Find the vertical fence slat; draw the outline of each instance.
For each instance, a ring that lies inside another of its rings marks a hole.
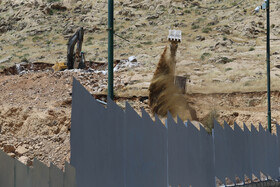
[[[279,157],[277,157],[278,152],[277,145],[277,140],[275,135],[270,135],[268,149],[268,173],[272,179],[275,179],[279,177],[278,172],[278,161]]]
[[[216,121],[214,121],[214,146],[215,164],[215,176],[218,178],[225,184],[225,179],[227,175],[228,167],[228,153],[226,147],[226,142],[225,133],[223,127]]]
[[[177,185],[186,186],[190,180],[190,173],[192,171],[186,168],[189,168],[187,160],[188,147],[186,146],[188,136],[187,131],[187,129],[185,125],[180,123],[176,124],[169,112],[168,115],[167,121],[168,135],[168,164],[169,184],[172,186],[179,186]]]
[[[1,170],[0,177],[0,186],[7,187],[14,187],[14,174],[15,176],[14,169],[14,159],[9,156],[1,150],[0,151],[0,172]]]
[[[184,142],[187,153],[183,155],[186,159],[187,157],[187,167],[188,168],[184,169],[186,171],[186,175],[188,175],[188,181],[186,181],[188,186],[200,186],[200,181],[206,179],[202,179],[200,175],[200,167],[202,163],[201,164],[200,155],[200,141],[199,130],[189,121],[188,120],[187,127],[187,134],[185,134],[186,138],[186,141]],[[184,149],[184,147],[181,148]],[[186,170],[188,170],[188,172],[187,172]]]
[[[41,162],[39,161],[35,158],[33,162],[32,179],[32,187],[49,187],[49,168]]]
[[[280,158],[279,160],[280,156],[280,125],[277,124],[276,127],[277,135],[277,139],[276,137],[277,141],[277,156],[278,160],[277,161],[277,171],[278,169],[277,175],[280,176]]]
[[[105,127],[109,132],[109,136],[110,140],[109,144],[106,149],[110,148],[111,150],[109,154],[108,155],[110,158],[110,155],[115,155],[111,160],[108,158],[109,160],[108,165],[110,172],[111,173],[107,173],[107,180],[111,180],[107,182],[106,186],[110,186],[123,187],[125,184],[125,144],[124,146],[125,138],[124,140],[126,125],[124,119],[124,111],[113,101],[109,98],[107,100],[107,119],[106,123],[109,124]],[[104,174],[105,176],[106,174],[106,170]]]
[[[232,148],[234,148],[233,152],[235,156],[234,171],[235,176],[237,176],[241,179],[240,180],[244,181],[244,177],[246,165],[248,163],[244,160],[247,156],[249,156],[244,154],[246,150],[244,142],[245,142],[244,132],[243,131],[236,122],[235,124],[234,122],[234,133],[233,131],[234,136],[233,136],[234,138],[232,143],[234,147]]]
[[[151,142],[147,146],[148,150],[147,152],[148,160],[150,160],[150,162],[154,162],[154,166],[153,170],[157,173],[152,174],[153,176],[151,183],[148,185],[156,187],[162,187],[167,186],[167,154],[166,149],[167,145],[166,128],[161,123],[153,122],[148,113],[142,108],[142,125],[146,125],[148,127],[148,131],[151,133],[147,132],[148,141]]]
[[[268,144],[267,140],[268,142],[267,137],[267,135],[264,129],[260,123],[259,126],[258,139],[259,149],[261,154],[260,157],[262,158],[258,163],[259,171],[263,173],[263,174],[267,176],[267,160],[268,156],[267,154],[268,152],[267,147],[268,149],[267,142]]]
[[[253,174],[258,178],[260,178],[260,162],[262,162],[262,157],[261,159],[262,154],[260,146],[261,145],[260,138],[258,135],[258,131],[257,130],[254,126],[255,125],[251,125],[251,142],[250,140],[251,148],[251,159],[252,174]]]
[[[214,160],[214,152],[213,139],[212,135],[209,135],[204,128],[204,127],[201,126],[200,129],[200,162],[201,160],[200,169],[200,173],[201,179],[198,181],[200,181],[200,185],[198,186],[215,186],[215,179]]]
[[[159,153],[158,146],[162,146],[163,144],[157,140],[155,132],[156,128],[153,121],[144,113],[144,117],[142,119],[129,104],[126,104],[126,111],[125,109],[127,129],[126,135],[127,139],[126,145],[127,157],[126,171],[127,181],[126,186],[131,186],[140,187],[145,186],[149,187],[158,186],[162,186],[162,182],[164,182],[164,174],[158,170],[162,169],[161,164],[164,164],[159,159]]]
[[[159,156],[162,162],[163,162],[162,166],[162,170],[163,180],[163,186],[165,186],[169,187],[168,178],[168,137],[167,132],[168,134],[167,128],[160,120],[156,114],[155,117],[155,125],[158,130],[159,130],[158,135],[158,140],[162,146],[163,147],[159,147],[160,151],[159,154],[161,155]]]
[[[107,112],[105,108],[100,104],[95,101],[90,94],[78,81],[74,79],[73,84],[72,114],[71,123],[71,164],[76,168],[77,174],[77,185],[85,187],[92,186],[100,186],[107,182],[106,178],[110,175],[108,168],[108,158],[110,158],[109,153],[110,149],[106,149],[106,146],[110,146],[109,144],[111,139],[108,135],[110,129],[104,126],[108,125],[107,120]]]
[[[243,153],[244,157],[243,156],[244,163],[244,167],[243,165],[244,171],[244,175],[246,175],[250,180],[252,177],[252,173],[251,160],[250,162],[251,156],[251,148],[252,148],[250,143],[251,139],[251,133],[248,128],[246,124],[244,124],[244,143],[243,141],[244,147],[244,155]]]
[[[235,180],[235,173],[234,168],[235,170],[235,164],[238,164],[235,156],[234,149],[235,144],[234,143],[234,133],[231,127],[225,122],[224,123],[225,138],[226,144],[226,149],[225,149],[227,157],[227,176],[233,183]]]
[[[189,154],[189,150],[190,152],[191,143],[195,141],[196,140],[189,140],[191,139],[190,134],[188,128],[190,127],[186,124],[182,123],[180,119],[177,124],[175,123],[177,131],[176,132],[175,136],[179,136],[177,138],[177,145],[178,143],[177,150],[177,154],[179,154],[179,158],[177,161],[177,168],[178,166],[177,172],[178,180],[176,184],[178,185],[185,186],[189,186],[192,182],[193,181],[192,176],[195,176],[194,172],[187,168],[193,168],[193,167],[190,163],[190,157],[194,156]]]
[[[271,144],[270,146],[271,140],[271,134],[268,130],[264,130],[263,128],[263,135],[264,139],[263,143],[264,149],[264,169],[263,167],[262,171],[265,175],[267,177],[269,176],[269,172],[270,162],[273,162],[273,160],[268,160],[271,158],[270,155],[270,149],[269,151]]]
[[[63,172],[61,170],[51,163],[49,170],[50,171],[49,176],[50,174],[50,187],[63,187]]]
[[[76,184],[76,171],[74,167],[72,166],[67,162],[65,162],[65,167],[64,178],[63,187],[74,187],[78,186]]]
[[[176,129],[176,125],[172,117],[171,117],[169,113],[166,121],[166,125],[168,132],[168,173],[168,177],[169,185],[173,186],[177,186],[176,182],[178,181],[177,170],[177,165],[179,154],[177,146],[178,146],[177,142]]]
[[[30,187],[32,183],[31,177],[32,173],[32,169],[25,165],[19,161],[15,159],[16,173],[15,183],[15,187]]]

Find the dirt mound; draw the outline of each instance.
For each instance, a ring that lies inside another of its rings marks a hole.
[[[7,68],[4,69],[2,73],[3,74],[8,75],[12,75],[23,74],[29,72],[45,71],[48,70],[52,71],[52,68],[53,64],[45,63],[36,62],[32,63],[23,63],[17,64],[11,67]]]
[[[27,71],[18,75],[0,75],[0,101],[2,104],[0,108],[0,148],[4,150],[12,156],[18,159],[23,156],[27,157],[30,161],[35,157],[47,164],[51,161],[62,168],[65,161],[69,161],[70,155],[70,146],[69,142],[70,138],[71,110],[72,77],[74,76],[85,85],[93,92],[101,87],[92,88],[98,83],[105,86],[106,82],[102,82],[104,74],[90,73],[82,70],[58,72],[54,73],[50,71],[38,71],[34,68],[35,71]],[[41,69],[49,68],[48,65],[41,65]],[[23,153],[18,153],[16,149],[23,150]],[[6,148],[12,147],[11,150]]]

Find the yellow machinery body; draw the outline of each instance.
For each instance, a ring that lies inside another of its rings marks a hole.
[[[52,68],[55,72],[67,69],[67,64],[66,66],[65,62],[55,62],[57,63],[53,66],[52,67]]]

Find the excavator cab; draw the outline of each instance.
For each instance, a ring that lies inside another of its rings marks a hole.
[[[73,36],[69,38],[67,52],[67,68],[70,69],[81,69],[85,68],[85,60],[84,53],[80,50],[82,50],[82,46],[84,34],[84,30],[82,26],[81,28],[77,30],[77,31]],[[74,54],[75,45],[77,44],[75,53]]]

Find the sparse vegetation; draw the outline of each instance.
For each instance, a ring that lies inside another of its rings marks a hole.
[[[93,45],[92,39],[93,41],[94,39],[94,37],[90,36],[89,36],[86,41],[85,44],[86,46]]]
[[[255,49],[256,48],[252,47],[248,50],[250,51],[254,51]]]
[[[250,86],[252,84],[250,82],[252,81],[248,81],[244,83],[244,86]]]
[[[206,52],[202,54],[200,58],[202,59],[200,60],[205,60],[205,58],[211,56],[211,54]]]
[[[198,25],[194,25],[196,24],[192,25],[191,29],[194,29],[192,30],[197,29],[201,27]]]
[[[219,116],[217,110],[214,108],[212,109],[211,110],[202,121],[203,126],[204,126],[206,131],[210,134],[212,133],[212,129],[214,128],[214,122],[217,118],[218,119]]]
[[[225,64],[233,61],[233,59],[229,59],[228,57],[221,57],[221,61]]]
[[[59,2],[62,0],[47,0],[48,3]]]
[[[23,62],[29,62],[27,58],[25,57],[20,60]]]
[[[25,46],[23,44],[19,44],[17,45],[19,48],[23,48]]]
[[[184,11],[184,13],[189,14],[191,14],[191,10],[188,10],[188,9]]]
[[[45,44],[49,45],[53,43],[53,42],[49,40],[45,42],[47,43]]]
[[[225,72],[232,70],[232,68],[227,68],[226,67]]]
[[[201,15],[201,13],[197,8],[195,11],[195,15]]]
[[[39,36],[36,36],[32,38],[33,43],[34,42],[37,42],[43,40],[43,37]]]
[[[204,22],[206,18],[198,18],[197,21],[199,23]]]
[[[145,41],[147,42],[142,42],[142,44],[147,45],[152,45],[154,43],[151,41]]]
[[[208,33],[213,30],[211,29],[213,28],[208,27],[204,27],[203,29],[202,27],[202,32],[204,33]]]

